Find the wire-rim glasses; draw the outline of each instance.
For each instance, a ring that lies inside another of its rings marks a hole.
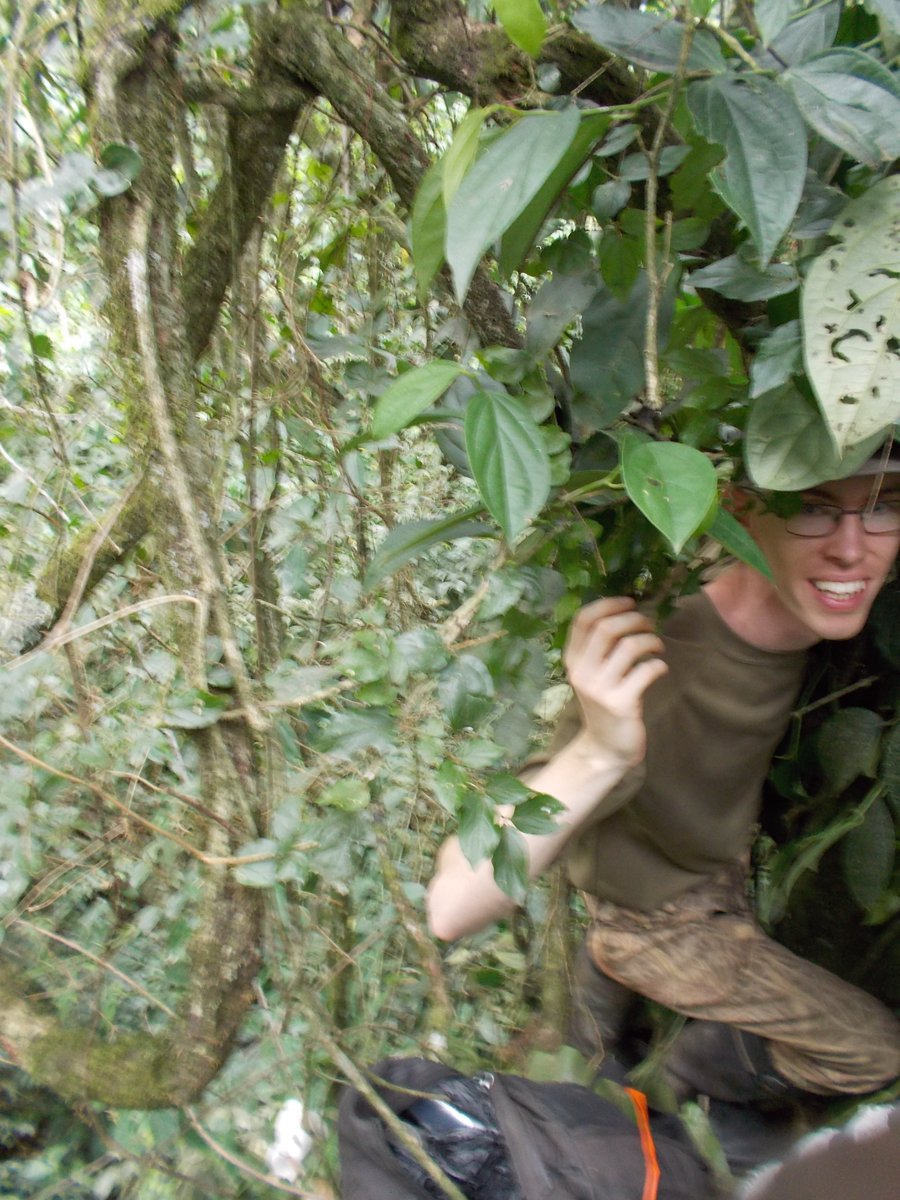
[[[850,508],[823,502],[804,502],[798,512],[785,518],[785,531],[793,536],[810,538],[825,537],[833,533],[845,515],[859,516],[865,533],[872,535],[888,535],[900,532],[900,499],[876,499],[862,507]]]

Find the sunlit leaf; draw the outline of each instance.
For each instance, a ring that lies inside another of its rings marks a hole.
[[[445,209],[449,207],[462,181],[477,156],[482,129],[485,121],[493,110],[492,108],[471,108],[456,129],[452,142],[443,156],[441,172],[443,202]]]
[[[336,781],[322,790],[315,799],[320,806],[335,808],[345,812],[358,812],[367,807],[370,801],[370,795],[368,783],[364,779],[350,776]]]
[[[544,440],[527,407],[520,401],[498,392],[478,392],[468,403],[465,420],[466,449],[476,483],[488,509],[500,525],[509,540],[513,540],[540,510],[547,498],[550,487],[550,463]]]
[[[803,191],[807,157],[805,125],[793,99],[773,81],[761,76],[722,75],[690,84],[686,95],[697,130],[709,141],[724,147],[726,159],[710,176],[717,191],[749,229],[763,266],[767,265],[784,234],[789,227]]]
[[[495,140],[469,170],[448,207],[446,257],[453,272],[457,298],[462,302],[478,262],[532,201],[560,162],[578,130],[580,122],[578,110],[573,107],[562,111],[538,113],[521,118],[508,132]]]
[[[444,247],[446,231],[446,212],[443,197],[443,160],[438,160],[425,172],[416,195],[411,216],[411,244],[419,296],[424,297],[444,258]]]
[[[533,57],[537,56],[540,51],[547,28],[546,19],[541,9],[539,0],[493,0],[493,5],[498,19],[511,41]]]
[[[802,315],[806,368],[837,449],[851,447],[900,418],[900,239],[897,232],[897,214],[900,203],[900,176],[891,176],[849,203],[830,231],[835,242],[812,263],[802,291]]]
[[[622,476],[628,495],[650,522],[668,539],[676,553],[680,551],[687,539],[697,532],[709,514],[718,492],[715,471],[708,457],[692,447],[670,442],[644,442],[635,437],[628,437],[622,446]]]

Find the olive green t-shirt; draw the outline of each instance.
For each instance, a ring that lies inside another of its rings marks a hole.
[[[804,672],[806,652],[771,652],[748,645],[731,630],[703,591],[682,600],[661,628],[669,672],[650,687],[643,709],[648,736],[646,760],[599,805],[597,816],[574,834],[564,853],[573,885],[602,899],[645,911],[659,906],[747,852],[761,804],[762,786],[776,747],[786,729]],[[577,731],[580,713],[575,702],[563,715],[550,752],[564,745]]]

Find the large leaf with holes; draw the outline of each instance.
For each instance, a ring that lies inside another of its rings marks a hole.
[[[900,417],[900,175],[885,179],[848,204],[829,232],[835,243],[820,255],[809,270],[802,293],[802,315],[806,369],[837,449],[854,446]]]
[[[457,297],[462,303],[479,260],[525,210],[557,167],[579,129],[579,111],[573,107],[560,112],[543,112],[523,117],[506,133],[492,142],[467,173],[447,207],[446,258],[452,270]]]
[[[792,220],[803,191],[807,162],[806,129],[796,104],[783,88],[763,76],[745,77],[717,76],[691,84],[687,92],[688,104],[697,129],[706,140],[722,146],[726,153],[725,161],[710,173],[717,192],[748,227],[763,266],[767,265]]]
[[[759,487],[779,491],[803,490],[829,479],[842,478],[860,466],[878,447],[884,436],[880,432],[851,448],[843,456],[837,453],[829,431],[817,407],[792,384],[788,383],[756,397],[751,408],[745,432],[744,457],[751,480]]]
[[[466,449],[476,483],[488,509],[498,522],[509,540],[513,540],[540,510],[547,498],[550,487],[550,464],[545,442],[538,427],[524,403],[501,392],[483,391],[475,394],[468,403],[465,420]]]
[[[716,500],[717,484],[715,472],[708,458],[696,449],[679,443],[659,442],[644,442],[635,437],[628,437],[622,447],[622,467],[623,481],[629,496],[646,517],[668,539],[677,554],[687,539],[699,530],[709,516]]]

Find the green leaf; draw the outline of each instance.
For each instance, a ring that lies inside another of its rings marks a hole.
[[[276,885],[277,865],[275,857],[278,846],[272,839],[260,839],[242,845],[236,852],[236,857],[249,857],[259,854],[266,854],[270,856],[258,862],[239,865],[232,869],[235,877],[243,886],[265,888]]]
[[[101,151],[99,157],[103,169],[96,172],[92,181],[93,186],[98,193],[105,197],[113,197],[127,191],[139,173],[142,166],[142,160],[138,151],[129,146],[118,143],[109,143]]]
[[[525,845],[521,836],[516,830],[508,825],[504,825],[500,831],[499,842],[492,856],[494,879],[499,888],[518,904],[525,898],[528,880],[528,863]]]
[[[718,508],[715,517],[706,532],[723,546],[725,550],[754,568],[767,578],[772,579],[772,573],[766,558],[753,538],[731,513],[722,508]]]
[[[364,590],[370,590],[387,577],[438,543],[465,537],[476,537],[493,535],[494,531],[490,524],[472,519],[480,510],[474,507],[445,517],[413,521],[396,526],[383,540],[370,562],[364,580]]]
[[[788,293],[798,287],[799,279],[796,270],[788,263],[773,263],[763,271],[736,254],[720,260],[691,273],[687,281],[693,288],[704,288],[716,291],[729,298],[747,301],[757,301]]]
[[[499,842],[500,832],[494,821],[493,807],[483,795],[470,789],[464,796],[459,809],[458,837],[461,850],[470,865],[474,867],[490,855]]]
[[[823,137],[848,154],[875,169],[900,154],[900,92],[891,72],[868,54],[852,46],[829,51],[790,69],[782,78],[792,93],[805,119]]]
[[[509,541],[513,541],[542,507],[550,491],[550,469],[549,456],[538,426],[523,403],[500,392],[477,392],[468,403],[465,420],[465,436],[467,453],[474,477],[486,506],[500,525]]]
[[[481,660],[472,654],[460,654],[440,675],[437,682],[438,699],[452,729],[457,731],[475,726],[488,712],[494,696],[494,685],[489,670]]]
[[[887,888],[892,877],[896,853],[896,833],[893,818],[887,805],[879,798],[872,803],[862,822],[847,833],[841,845],[844,877],[851,895],[860,907],[865,910],[872,908]]]
[[[803,191],[807,159],[806,134],[802,117],[790,96],[775,83],[762,76],[747,77],[727,75],[691,83],[687,91],[687,101],[697,129],[709,141],[722,146],[726,153],[725,162],[711,171],[711,179],[717,191],[748,228],[765,267],[792,221]]]
[[[475,270],[482,256],[522,213],[539,192],[560,162],[578,130],[580,122],[578,110],[573,107],[559,112],[543,112],[523,117],[508,131],[491,144],[466,175],[448,207],[446,257],[453,273],[457,298],[462,303]]]
[[[625,439],[622,449],[622,469],[623,481],[628,495],[650,522],[668,539],[676,553],[680,552],[685,542],[700,529],[716,499],[717,485],[715,470],[707,457],[693,447],[671,442],[645,442],[632,435]]]
[[[457,128],[450,146],[443,157],[441,174],[444,209],[448,209],[459,187],[473,163],[477,158],[482,127],[495,106],[487,108],[474,108],[470,109]]]
[[[644,365],[643,354],[647,299],[647,276],[642,272],[627,298],[620,299],[605,287],[600,289],[582,317],[582,338],[573,345],[570,363],[571,378],[575,388],[593,403],[578,405],[578,420],[591,432],[607,426],[631,402],[644,386]],[[660,312],[659,340],[662,346],[668,336],[673,304],[671,291],[664,294]]]
[[[591,207],[594,214],[601,221],[608,219],[616,215],[629,201],[631,194],[631,189],[629,184],[623,180],[613,179],[599,185],[594,191],[591,198]]]
[[[49,361],[53,359],[54,355],[54,348],[52,340],[48,335],[41,333],[35,333],[32,338],[31,343],[34,353],[38,358]]]
[[[457,363],[446,360],[438,360],[419,367],[413,368],[398,377],[382,392],[375,405],[371,427],[365,436],[367,440],[381,440],[406,427],[426,410],[431,407],[465,369]]]
[[[336,781],[324,789],[316,798],[319,805],[334,808],[346,812],[358,812],[368,807],[370,800],[369,786],[365,779],[353,777],[346,777]]]
[[[874,777],[883,723],[877,713],[861,707],[846,707],[828,716],[818,731],[816,742],[817,756],[826,782],[829,795],[840,795],[861,775]]]
[[[528,797],[517,804],[511,818],[513,824],[521,833],[539,836],[559,832],[559,827],[555,815],[565,810],[564,806],[554,797],[539,793],[531,793]]]
[[[526,318],[526,349],[533,355],[543,354],[556,345],[563,333],[581,314],[597,291],[596,272],[591,268],[570,274],[556,273],[544,282],[528,307]]]
[[[751,399],[784,384],[802,369],[802,339],[800,323],[795,320],[776,327],[759,345],[750,369],[751,386],[750,391]]]
[[[228,705],[228,697],[212,694],[200,689],[191,689],[170,694],[160,723],[165,726],[188,729],[206,728],[218,722]]]
[[[538,0],[494,0],[494,10],[499,21],[512,42],[533,57],[538,57],[547,28],[546,21]]]
[[[411,246],[419,297],[424,298],[444,259],[444,247],[446,232],[446,211],[443,198],[443,160],[438,160],[425,172],[416,195],[411,216]]]
[[[806,368],[834,442],[840,452],[900,419],[900,242],[895,231],[900,200],[900,176],[890,176],[850,202],[829,233],[835,242],[813,262],[803,286],[801,307]]]
[[[642,151],[626,156],[621,162],[619,172],[621,178],[629,182],[636,182],[648,179],[650,172],[649,155]],[[660,153],[657,174],[660,178],[670,174],[683,164],[691,152],[691,147],[686,145],[665,146]]]
[[[785,67],[800,63],[827,49],[833,43],[840,21],[842,6],[841,0],[824,3],[820,2],[810,5],[790,19],[769,44],[769,51],[761,56],[762,64],[768,69],[782,71]]]
[[[804,7],[805,0],[756,0],[753,11],[763,44],[768,46],[789,21]]]
[[[508,275],[524,261],[546,217],[566,185],[579,169],[594,145],[604,134],[610,123],[611,115],[603,110],[581,113],[577,132],[556,167],[549,174],[534,198],[514,221],[502,236],[498,260],[502,275]]]
[[[831,436],[815,404],[807,399],[793,384],[789,383],[756,398],[751,408],[745,432],[744,458],[750,477],[758,487],[779,491],[797,491],[812,487],[826,480],[840,478],[856,470],[876,449],[884,437],[880,432],[841,456],[836,453]]]
[[[685,27],[681,22],[660,14],[623,9],[604,4],[595,4],[578,12],[572,17],[573,24],[600,45],[636,64],[654,70],[673,73],[679,62]],[[687,60],[687,71],[722,72],[728,68],[715,35],[706,30],[696,30]]]

